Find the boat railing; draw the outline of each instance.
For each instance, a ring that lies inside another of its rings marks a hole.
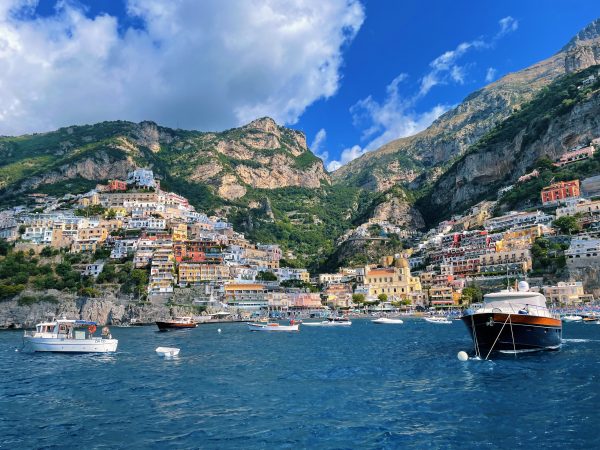
[[[36,332],[35,330],[27,330],[24,332],[24,336],[27,337],[34,337],[34,336]]]

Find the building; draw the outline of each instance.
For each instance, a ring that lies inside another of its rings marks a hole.
[[[178,265],[179,273],[179,286],[196,285],[211,282],[223,282],[231,279],[230,267],[220,264],[208,264],[189,262],[183,262]]]
[[[594,239],[590,237],[582,237],[578,238],[572,238],[570,246],[565,252],[565,255],[567,259],[567,266],[575,268],[579,268],[593,266],[600,267],[600,239]]]
[[[114,243],[110,256],[111,259],[120,259],[125,258],[134,254],[137,249],[138,243],[138,239],[117,239]]]
[[[84,241],[93,240],[99,243],[103,242],[107,239],[108,235],[108,229],[101,227],[92,227],[88,228],[79,228],[77,232],[77,241]]]
[[[273,272],[277,277],[279,282],[290,280],[299,280],[307,283],[311,280],[308,272],[306,269],[292,268],[285,268],[278,268],[273,270]]]
[[[254,283],[233,283],[225,285],[225,301],[230,307],[242,309],[257,310],[268,307],[268,293],[265,285]]]
[[[127,184],[134,185],[140,188],[155,188],[157,187],[152,170],[140,168],[133,171],[128,173]]]
[[[148,290],[149,294],[169,294],[173,292],[173,287],[177,280],[175,273],[175,264],[172,251],[166,247],[156,249],[152,257]]]
[[[352,287],[347,284],[329,284],[324,291],[326,298],[327,305],[333,308],[349,308],[352,304]]]
[[[487,231],[494,232],[504,230],[519,228],[526,228],[538,224],[549,224],[555,218],[540,211],[528,212],[514,212],[514,211],[499,217],[491,218],[485,221],[485,227]]]
[[[119,191],[126,191],[127,189],[127,184],[125,181],[117,180],[110,180],[107,186],[107,190],[112,192]]]
[[[542,205],[550,205],[557,204],[567,199],[580,197],[580,189],[579,180],[571,180],[573,181],[559,182],[543,188],[541,192]]]
[[[364,283],[368,290],[368,297],[375,298],[382,294],[386,294],[390,300],[408,298],[410,293],[422,290],[419,278],[411,276],[409,265],[407,260],[403,258],[398,258],[393,267],[371,269],[366,271]]]
[[[589,146],[576,150],[567,152],[562,155],[557,161],[554,165],[560,167],[580,161],[593,157],[595,150],[594,146]]]
[[[447,307],[451,306],[458,305],[461,293],[455,291],[451,286],[432,286],[429,290],[429,301],[431,306],[438,307]]]
[[[600,197],[600,175],[596,176],[590,177],[582,180],[581,185],[581,195],[587,198]]]
[[[317,309],[322,308],[321,299],[319,293],[300,292],[296,293],[290,293],[290,307],[296,309]]]
[[[84,271],[82,273],[83,276],[90,276],[94,278],[97,278],[103,270],[104,264],[104,262],[100,261],[96,261],[95,263],[91,264],[87,264]]]
[[[543,292],[547,300],[554,305],[571,305],[579,303],[586,302],[593,300],[593,295],[585,294],[582,282],[560,282],[555,286],[543,286]]]
[[[512,274],[523,274],[528,272],[532,267],[532,259],[529,249],[516,249],[497,252],[493,252],[482,254],[480,260],[480,265],[479,269],[481,273]]]

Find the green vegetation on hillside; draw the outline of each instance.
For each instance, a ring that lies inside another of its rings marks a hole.
[[[495,127],[467,150],[464,155],[457,159],[436,182],[417,202],[417,206],[428,224],[433,224],[467,208],[482,200],[495,198],[498,189],[505,185],[509,184],[514,173],[509,174],[507,178],[497,183],[490,183],[484,193],[468,203],[464,203],[453,209],[450,204],[439,205],[432,201],[443,181],[455,176],[464,160],[473,153],[490,152],[499,147],[511,145],[516,139],[519,134],[524,133],[521,145],[516,147],[513,156],[513,161],[518,161],[522,153],[548,131],[548,127],[552,121],[567,114],[578,104],[597,94],[600,87],[600,76],[592,82],[585,82],[590,76],[597,74],[599,66],[592,66],[582,71],[562,76],[548,86],[541,89],[531,101],[523,105],[521,109],[516,111],[508,118]],[[518,196],[520,191],[518,190],[508,199],[511,204],[521,200]],[[573,175],[565,173],[556,175],[568,177]],[[575,166],[576,170],[584,166]],[[529,191],[525,195],[532,195]]]

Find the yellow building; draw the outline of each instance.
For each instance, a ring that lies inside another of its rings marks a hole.
[[[365,280],[364,285],[368,287],[369,297],[376,297],[381,294],[385,294],[389,297],[404,298],[408,298],[411,293],[421,291],[420,278],[411,276],[409,265],[407,259],[400,258],[395,261],[394,267],[379,268],[366,270]]]
[[[187,228],[187,224],[185,223],[178,223],[172,225],[172,240],[175,242],[179,242],[186,241],[188,237]]]
[[[193,285],[207,282],[218,281],[226,281],[231,279],[231,276],[229,267],[221,264],[208,264],[189,262],[183,262],[179,264],[179,286]]]
[[[105,228],[98,226],[99,227],[84,228],[78,229],[77,236],[77,240],[84,241],[93,240],[100,243],[106,240],[108,236],[108,230]]]

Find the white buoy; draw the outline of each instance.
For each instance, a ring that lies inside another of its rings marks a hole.
[[[217,330],[219,334],[220,332],[221,334],[221,329],[220,328]]]
[[[457,356],[460,361],[466,361],[469,359],[468,355],[465,351],[462,351],[458,352]]]

